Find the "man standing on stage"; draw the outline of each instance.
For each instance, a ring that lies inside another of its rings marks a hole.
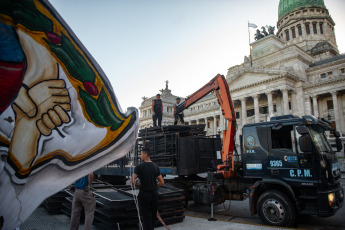
[[[163,112],[163,104],[161,99],[160,98],[160,94],[157,94],[156,97],[157,98],[152,101],[153,123],[154,128],[156,125],[157,127],[157,118],[158,120],[158,127],[161,127],[161,124]]]
[[[181,100],[178,96],[176,99],[176,103],[174,103],[174,116],[175,118],[174,125],[177,125],[178,121],[179,118],[180,120],[180,121],[183,125],[184,123],[184,115],[182,110],[180,113],[176,114],[176,110],[179,105],[181,104],[180,100]]]

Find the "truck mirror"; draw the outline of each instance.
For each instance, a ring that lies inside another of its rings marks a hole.
[[[296,129],[298,133],[302,135],[305,134],[309,134],[307,127],[303,126],[298,126]]]
[[[342,147],[342,143],[339,137],[336,137],[336,147],[338,152],[341,151],[343,146]]]
[[[305,153],[313,151],[312,150],[312,143],[311,139],[309,135],[308,135],[305,134],[300,137],[299,138],[299,144],[301,151]]]

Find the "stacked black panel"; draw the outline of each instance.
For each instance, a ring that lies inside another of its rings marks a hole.
[[[62,213],[61,210],[63,208],[62,203],[64,202],[67,195],[64,191],[59,191],[59,192],[55,194],[43,201],[43,202],[41,205],[46,209],[49,214],[60,214]]]
[[[158,189],[158,210],[159,214],[163,221],[167,225],[182,222],[185,217],[184,214],[184,202],[185,198],[183,194],[184,191],[167,185],[165,185]],[[129,188],[123,188],[120,190],[129,195],[135,194],[139,191],[134,191]],[[156,227],[162,226],[162,223],[157,217],[156,222]]]
[[[106,183],[98,183],[98,185],[93,185],[95,198],[97,203],[95,213],[95,218],[94,225],[100,229],[138,229],[139,222],[137,205],[134,199],[138,193],[138,189],[133,189],[129,186],[121,186],[121,188],[116,188]],[[162,219],[167,225],[183,221],[184,217],[184,201],[183,190],[182,190],[167,186],[164,186],[158,190],[159,196],[158,210]],[[71,215],[73,195],[74,191],[70,189],[65,189],[66,193],[69,195],[63,205],[62,212],[69,216]],[[162,225],[160,221],[157,218],[156,225],[158,226]],[[82,216],[81,223],[83,220]]]
[[[200,125],[180,126],[176,125],[161,127],[163,128],[154,127],[143,129],[139,131],[139,137],[137,141],[138,151],[143,147],[150,148],[151,152],[151,160],[156,163],[160,167],[174,167],[177,165],[178,147],[178,139],[181,137],[205,137],[205,124]]]

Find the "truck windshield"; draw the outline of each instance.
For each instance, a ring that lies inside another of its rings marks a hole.
[[[330,145],[325,136],[324,131],[320,126],[316,125],[310,125],[309,128],[311,134],[314,141],[315,145],[319,151],[320,152],[333,152],[333,151]]]

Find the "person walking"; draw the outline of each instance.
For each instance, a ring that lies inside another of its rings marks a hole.
[[[96,201],[91,190],[92,183],[94,175],[95,174],[91,173],[75,181],[74,185],[75,191],[73,196],[71,216],[71,230],[78,230],[79,226],[80,218],[80,213],[84,207],[85,217],[84,230],[91,230],[94,217],[94,213],[96,205]]]
[[[176,101],[174,104],[174,116],[175,118],[174,125],[177,125],[178,121],[179,118],[180,120],[180,121],[183,125],[184,123],[184,116],[183,111],[182,111],[177,114],[176,115],[176,111],[177,107],[182,103],[180,101],[182,100],[178,97],[177,96]]]
[[[157,94],[156,97],[157,98],[152,101],[153,123],[153,126],[156,127],[157,125],[157,119],[158,121],[158,127],[161,127],[161,124],[163,112],[163,103],[161,99],[160,98],[160,94]]]
[[[158,187],[161,187],[164,183],[164,181],[158,166],[151,161],[150,154],[150,149],[146,148],[142,148],[140,157],[142,162],[134,168],[134,173],[131,178],[131,182],[134,186],[136,183],[136,179],[139,178],[140,180],[138,199],[140,213],[143,218],[142,221],[144,230],[150,230],[154,229],[158,206]]]

